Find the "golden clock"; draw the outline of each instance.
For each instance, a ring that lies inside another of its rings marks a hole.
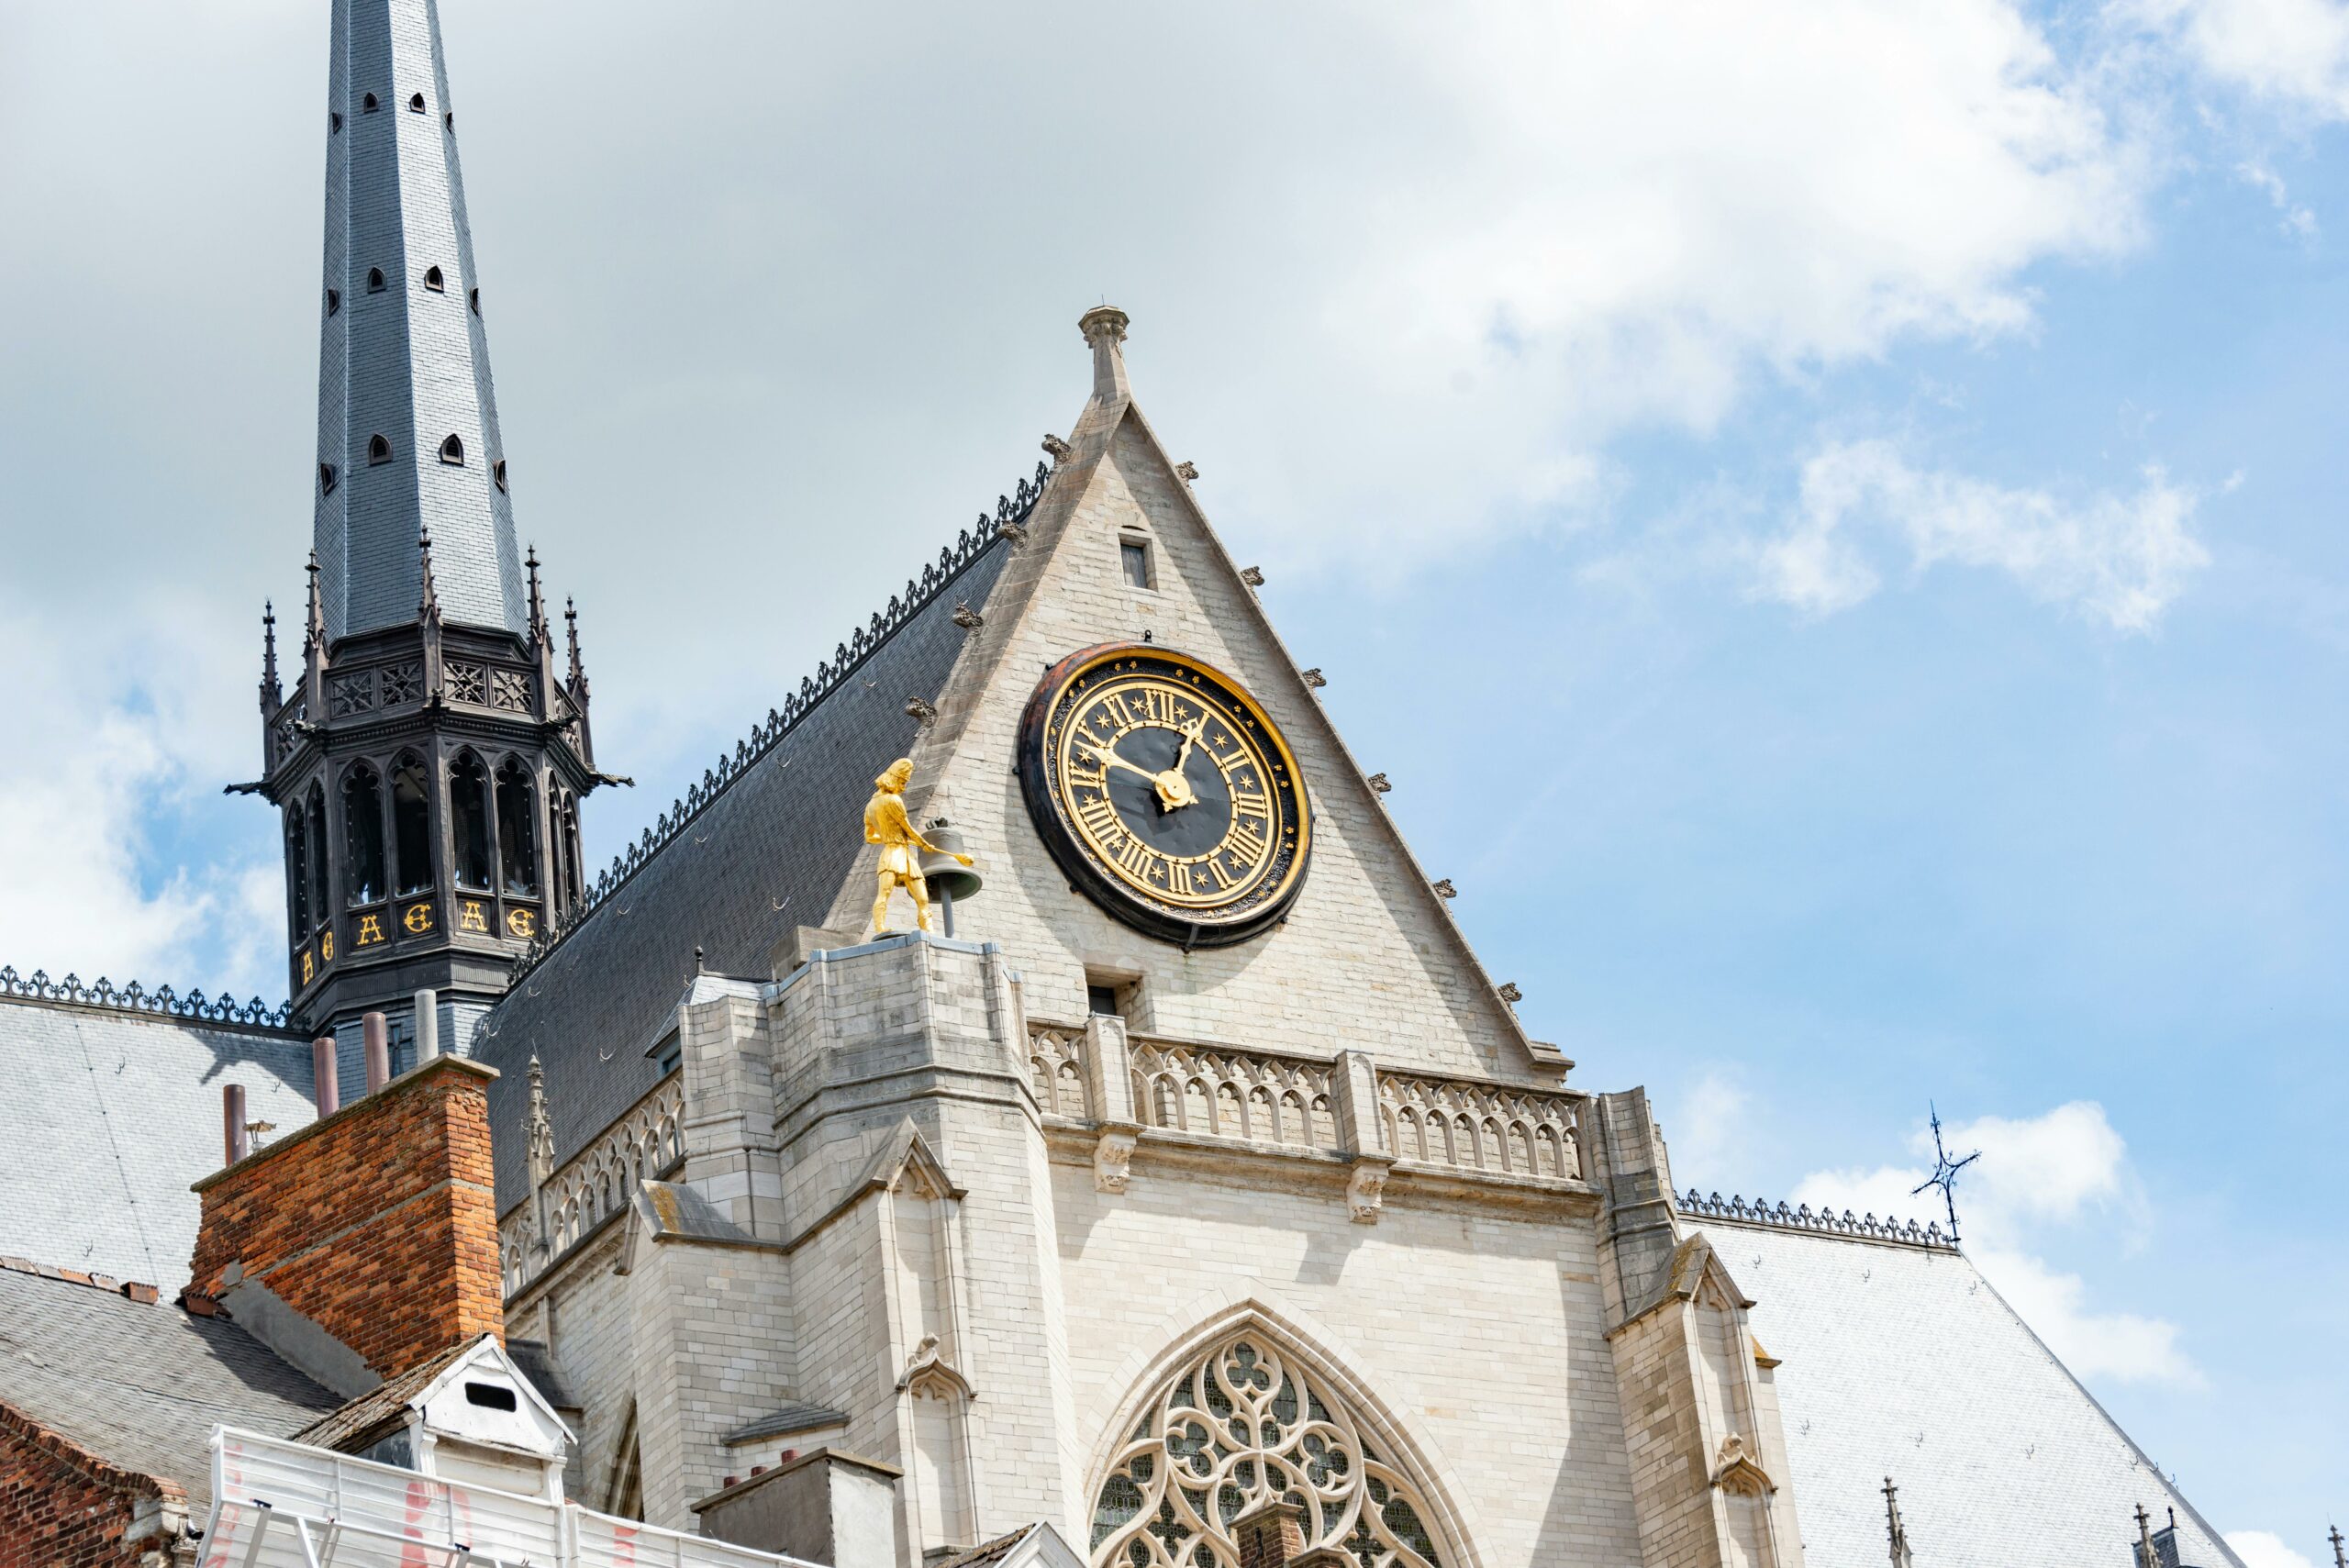
[[[1028,806],[1040,833],[1070,880],[1109,912],[1145,932],[1191,947],[1232,944],[1255,936],[1284,915],[1302,884],[1310,848],[1310,806],[1294,757],[1278,728],[1237,681],[1179,651],[1146,644],[1113,644],[1074,652],[1047,672],[1031,698],[1021,725],[1019,766]]]

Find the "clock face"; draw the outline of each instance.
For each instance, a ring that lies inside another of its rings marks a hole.
[[[1109,645],[1075,653],[1049,671],[1031,699],[1021,729],[1019,769],[1030,810],[1044,840],[1071,880],[1113,914],[1147,932],[1188,945],[1229,945],[1254,935],[1280,917],[1302,884],[1309,849],[1309,808],[1296,763],[1279,730],[1236,682],[1178,652],[1149,645]]]

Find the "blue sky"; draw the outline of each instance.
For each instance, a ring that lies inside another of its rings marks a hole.
[[[1339,720],[1493,968],[1590,1085],[1651,1084],[1685,1184],[1904,1211],[1927,1102],[1984,1149],[1968,1234],[1985,1267],[2218,1526],[2261,1568],[2312,1558],[2348,1502],[2330,1454],[2349,1385],[2337,1173],[2349,1017],[2349,543],[2341,526],[2349,9],[2332,0],[2154,0],[2118,6],[1477,6],[1434,25],[1398,6],[1132,9],[1070,29],[1050,7],[942,11],[446,1],[444,22],[519,517],[582,610],[603,759],[643,785],[592,803],[590,844],[617,849],[1070,422],[1086,386],[1074,316],[1105,295],[1132,313],[1136,392],[1239,555],[1265,563],[1267,604]],[[0,760],[0,962],[275,995],[279,920],[268,820],[217,787],[253,772],[258,602],[298,595],[312,422],[326,8],[302,0],[39,7],[0,0],[0,660],[21,741]]]

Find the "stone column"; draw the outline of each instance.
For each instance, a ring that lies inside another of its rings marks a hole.
[[[1089,1015],[1085,1030],[1084,1062],[1089,1111],[1101,1129],[1095,1149],[1094,1162],[1096,1190],[1110,1194],[1123,1193],[1128,1183],[1130,1159],[1138,1141],[1140,1123],[1133,1096],[1133,1084],[1125,1020],[1114,1015]]]

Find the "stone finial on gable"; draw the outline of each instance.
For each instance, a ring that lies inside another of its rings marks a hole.
[[[1130,318],[1121,309],[1105,305],[1085,312],[1078,324],[1094,354],[1094,401],[1103,404],[1127,401],[1131,395],[1120,349]]]

